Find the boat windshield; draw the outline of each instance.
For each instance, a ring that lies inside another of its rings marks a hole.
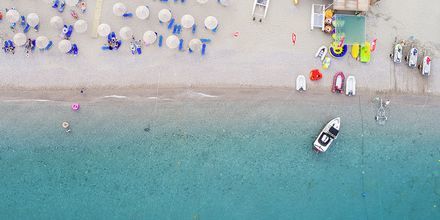
[[[338,135],[339,131],[340,130],[338,130],[333,127],[332,126],[329,130],[329,132],[332,136],[333,134],[333,137],[336,137]]]

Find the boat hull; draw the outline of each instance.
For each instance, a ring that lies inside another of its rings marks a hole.
[[[339,117],[332,120],[328,123],[326,125],[320,133],[315,141],[313,145],[313,149],[315,152],[322,153],[327,151],[331,146],[334,140],[336,140],[338,136],[340,128],[340,117]]]

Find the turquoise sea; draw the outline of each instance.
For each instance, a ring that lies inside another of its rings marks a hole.
[[[312,94],[264,97],[262,92],[255,94],[244,93],[241,97],[194,97],[171,100],[137,99],[99,99],[84,101],[79,112],[71,112],[70,102],[0,101],[0,219],[187,219],[192,220],[215,219],[440,219],[440,148],[439,101],[428,97],[407,98],[403,96],[391,97],[388,123],[383,126],[376,124],[374,118],[376,106],[370,96],[349,98]],[[326,122],[337,116],[342,116],[342,128],[340,136],[328,152],[318,155],[311,150],[312,142]],[[65,119],[71,123],[72,131],[69,135],[60,126]]]

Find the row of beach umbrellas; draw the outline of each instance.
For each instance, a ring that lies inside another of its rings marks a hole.
[[[35,47],[42,50],[46,48],[47,48],[50,43],[50,40],[45,36],[40,36],[35,39]],[[28,40],[27,36],[23,33],[18,33],[14,35],[13,40],[14,44],[20,47],[25,45],[26,44]],[[63,53],[68,53],[72,48],[72,44],[70,40],[64,40],[66,39],[62,40],[58,43],[58,49]]]
[[[128,10],[124,3],[119,2],[113,5],[113,14],[119,17],[122,17],[128,14]],[[172,12],[168,9],[161,9],[158,14],[158,18],[160,22],[165,23],[170,22],[173,17]],[[150,16],[150,12],[147,6],[142,5],[138,6],[135,12],[136,16],[137,17],[142,20],[146,19]],[[192,28],[195,23],[195,20],[193,16],[189,14],[187,14],[181,17],[181,23],[184,28]],[[214,30],[218,25],[218,21],[216,17],[212,16],[207,16],[204,22],[206,28],[210,30]]]
[[[157,40],[158,37],[156,32],[149,30],[144,33],[142,39],[146,45],[150,45],[154,44]],[[175,35],[170,35],[172,36],[167,37],[165,43],[169,48],[174,49],[178,47],[180,43],[180,39]],[[127,26],[120,28],[119,34],[123,40],[130,40],[133,35],[133,32],[131,28]],[[103,37],[107,37],[111,32],[111,27],[107,24],[102,24],[98,26],[98,32],[99,36]],[[189,43],[189,47],[194,51],[196,51],[200,50],[202,43],[200,39],[194,38],[196,39],[192,39]]]
[[[195,19],[192,15],[188,14],[184,15],[183,15],[181,19],[181,23],[184,28],[192,28],[195,23]],[[205,18],[204,23],[205,27],[210,30],[214,30],[218,25],[218,21],[216,17],[212,16],[209,16]],[[172,15],[170,10],[168,9],[161,9],[163,10],[159,11],[158,16],[159,20],[164,23],[170,22],[171,18],[172,20]]]
[[[15,34],[12,40],[13,40],[14,44],[15,44],[18,46],[24,46],[26,43],[28,39],[26,35],[23,33],[19,33]],[[50,41],[49,40],[46,36],[40,36],[36,38],[35,45],[38,49],[44,49],[48,46]]]
[[[7,11],[5,18],[10,24],[20,22],[20,14],[16,9],[11,9]],[[152,31],[146,31],[142,38],[146,45],[150,45],[157,41],[158,36],[156,32]],[[191,15],[187,14],[181,17],[182,28],[192,28],[195,24],[195,18]],[[173,17],[169,9],[163,9],[157,14],[160,21],[165,23],[170,22]],[[148,6],[139,6],[136,10],[136,16],[140,19],[148,19],[150,12]],[[85,20],[79,19],[74,24],[74,30],[78,33],[83,33],[87,31],[88,25]],[[51,42],[46,36],[38,36],[35,41],[35,46],[40,49],[46,48]],[[23,33],[16,33],[13,38],[13,42],[18,46],[24,46],[28,40],[27,36]],[[38,26],[40,22],[39,16],[35,13],[29,13],[26,18],[26,22],[32,27]],[[172,35],[167,38],[165,42],[168,47],[173,49],[178,47],[180,43],[180,39],[175,35]],[[133,32],[131,28],[126,26],[120,29],[119,33],[122,39],[129,40],[133,37]],[[64,20],[59,16],[53,16],[50,21],[51,26],[57,29],[62,29],[64,26]],[[111,32],[111,27],[107,24],[102,24],[98,26],[97,33],[102,37],[107,37]],[[72,43],[68,40],[64,39],[57,44],[60,51],[66,53],[70,51],[72,47]],[[116,3],[113,8],[114,15],[122,16],[128,11],[123,3]],[[216,18],[212,16],[208,16],[204,23],[206,28],[212,30],[218,26],[218,22]],[[200,50],[202,43],[200,39],[194,38],[189,43],[189,47],[194,51]],[[69,6],[74,6],[78,4],[79,0],[66,0],[65,3]]]

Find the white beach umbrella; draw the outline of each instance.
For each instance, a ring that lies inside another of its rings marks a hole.
[[[208,0],[198,0],[196,1],[200,4],[204,4],[208,2]]]
[[[111,28],[108,24],[102,23],[104,24],[100,24],[97,29],[98,35],[102,37],[107,37],[109,33],[110,35],[111,29]]]
[[[32,27],[36,27],[39,23],[40,21],[39,16],[35,13],[32,13],[28,14],[28,15],[26,19],[27,23]]]
[[[49,39],[47,37],[43,36],[40,36],[36,38],[36,42],[35,43],[37,48],[40,49],[44,49],[48,46],[49,42]]]
[[[132,38],[133,34],[133,32],[131,28],[127,26],[121,28],[119,33],[122,39],[124,40],[128,40]]]
[[[78,33],[85,33],[87,31],[88,27],[88,25],[86,21],[81,19],[79,20],[77,20],[74,25],[74,30]]]
[[[189,48],[193,51],[200,51],[202,46],[202,43],[200,39],[194,38],[196,39],[192,39],[189,43]]]
[[[176,35],[173,35],[169,36],[166,40],[166,44],[170,49],[174,49],[178,47],[180,42],[178,37]]]
[[[60,52],[64,53],[68,53],[71,50],[72,46],[71,42],[68,40],[61,40],[58,45],[58,50],[59,48]]]
[[[155,32],[151,31],[146,31],[143,36],[143,41],[148,45],[153,44],[157,39],[157,34]]]
[[[58,29],[62,29],[64,25],[64,23],[63,19],[59,16],[53,16],[50,20],[50,25],[55,28]]]
[[[165,23],[170,21],[172,17],[171,11],[168,9],[163,9],[159,11],[158,16],[158,17],[160,21]]]
[[[195,20],[193,16],[188,14],[187,14],[183,16],[182,15],[181,22],[182,26],[185,28],[192,28],[195,23]]]
[[[121,17],[127,12],[127,8],[126,8],[125,4],[124,4],[120,2],[113,4],[113,11],[114,15]]]
[[[215,29],[218,25],[218,20],[213,16],[209,16],[205,19],[204,23],[206,28],[210,30],[211,30]]]
[[[15,34],[13,38],[13,42],[18,46],[22,46],[26,44],[27,38],[25,34],[23,33],[19,33]]]
[[[77,5],[79,1],[80,0],[65,0],[66,5],[73,7]]]
[[[145,6],[141,5],[142,6],[138,6],[135,13],[136,13],[136,15],[139,19],[144,20],[148,18],[150,13],[149,8]]]
[[[19,21],[20,17],[20,15],[18,11],[13,9],[9,10],[8,11],[6,14],[6,20],[10,23],[15,23]]]

